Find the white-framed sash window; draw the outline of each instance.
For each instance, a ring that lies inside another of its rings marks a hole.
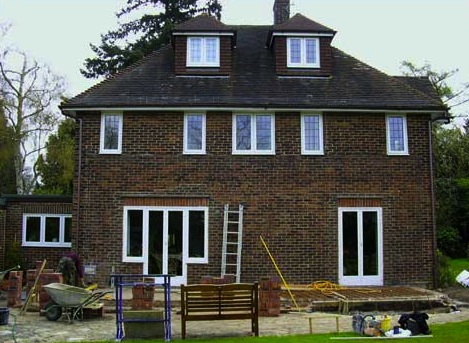
[[[287,67],[296,68],[320,68],[320,60],[319,39],[315,37],[287,37]]]
[[[407,120],[406,115],[398,114],[387,114],[386,117],[387,148],[388,155],[409,155],[408,147],[407,126]]]
[[[324,155],[323,138],[323,119],[321,114],[305,114],[307,113],[301,115],[301,150],[303,155]]]
[[[211,36],[200,36],[196,37],[187,37],[187,61],[186,63],[187,67],[220,67],[220,38]]]
[[[123,117],[122,113],[102,113],[101,118],[100,141],[100,154],[120,154],[122,150],[122,139],[123,121]]]
[[[275,117],[271,114],[233,114],[233,154],[262,154],[271,155],[275,154]]]
[[[71,247],[71,230],[72,216],[68,214],[23,214],[22,242],[22,246],[37,247]]]
[[[206,144],[206,115],[203,113],[186,113],[184,116],[184,154],[205,154]]]

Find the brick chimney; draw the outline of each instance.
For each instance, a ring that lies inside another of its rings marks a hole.
[[[290,18],[290,0],[274,0],[273,13],[274,11],[274,25],[278,25],[282,23]]]

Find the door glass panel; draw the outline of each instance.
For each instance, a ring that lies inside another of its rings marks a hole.
[[[205,237],[205,215],[204,211],[189,211],[189,239],[188,246],[189,244],[189,249],[188,253],[189,257],[204,257],[204,253],[205,251],[204,247]]]
[[[182,276],[182,268],[183,226],[183,211],[169,211],[168,214],[168,269],[167,273],[173,275]]]
[[[377,232],[378,228],[377,223],[377,212],[363,212],[363,275],[378,275],[378,241]]]
[[[143,210],[129,210],[127,217],[127,256],[138,257],[142,256],[143,232]]]
[[[163,211],[149,211],[148,238],[148,274],[163,274]]]
[[[358,275],[358,235],[357,216],[357,212],[343,212],[342,219],[342,226],[343,244],[342,248],[343,254],[343,276],[353,276]]]

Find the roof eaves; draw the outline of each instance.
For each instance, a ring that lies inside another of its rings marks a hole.
[[[102,86],[110,82],[116,78],[131,71],[140,66],[149,59],[154,57],[160,54],[164,53],[167,48],[170,47],[170,44],[167,44],[149,54],[145,56],[138,61],[130,65],[107,78],[101,81],[80,93],[72,98],[67,100],[63,102],[58,106],[61,111],[71,107],[77,107],[77,105],[74,105],[73,102]]]

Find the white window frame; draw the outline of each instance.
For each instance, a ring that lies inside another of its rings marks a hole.
[[[320,68],[320,43],[319,38],[315,37],[287,37],[287,67],[292,68]],[[299,63],[295,63],[291,61],[291,40],[300,40],[300,53],[301,55]],[[314,41],[316,46],[315,57],[316,63],[307,63],[306,48],[306,42],[310,40]]]
[[[234,113],[232,117],[232,154],[239,155],[251,155],[255,154],[260,155],[275,155],[275,115],[271,113],[241,113]],[[271,116],[271,126],[270,130],[271,138],[271,148],[268,150],[257,150],[257,125],[256,120],[257,116]],[[238,116],[250,116],[251,120],[251,130],[250,134],[251,144],[251,149],[247,150],[241,150],[237,149],[237,126],[236,117]]]
[[[40,213],[42,214],[32,213],[23,213],[22,236],[22,246],[29,247],[71,247],[71,242],[64,242],[65,234],[65,219],[68,218],[72,219],[72,215],[68,214],[48,214]],[[59,218],[60,222],[59,233],[59,237],[57,242],[46,242],[45,239],[46,222],[46,218]],[[27,219],[31,217],[40,218],[40,236],[39,241],[26,241]]]
[[[206,152],[206,114],[204,113],[194,113],[190,112],[192,113],[185,113],[184,118],[184,134],[183,153],[185,154],[205,154]],[[191,116],[201,116],[202,118],[202,127],[201,148],[199,149],[190,149],[188,145],[189,145],[188,129],[189,129],[188,124],[188,118]]]
[[[204,264],[208,263],[209,225],[209,208],[205,206],[172,207],[160,206],[124,206],[123,211],[123,241],[122,250],[123,262],[127,262],[146,263],[148,259],[148,224],[148,213],[151,211],[161,211],[167,214],[169,211],[179,211],[183,212],[183,263],[188,264]],[[189,244],[188,240],[189,234],[189,211],[204,211],[204,257],[189,257]],[[128,237],[127,233],[128,211],[130,210],[139,210],[143,211],[142,252],[142,256],[128,256],[127,251]],[[168,237],[166,232],[164,232],[163,237],[167,244]]]
[[[387,150],[387,154],[390,155],[409,155],[408,146],[407,122],[407,118],[405,114],[387,114],[386,117],[386,132]],[[391,135],[390,128],[390,118],[397,118],[395,117],[402,118],[403,130],[402,134],[403,136],[403,140],[404,146],[403,150],[396,150],[392,149]]]
[[[323,115],[318,113],[302,113],[301,116],[301,153],[304,155],[324,155],[323,129]],[[305,119],[308,117],[314,117],[318,117],[319,121],[319,148],[315,150],[307,149],[306,144],[306,126]]]
[[[122,143],[123,121],[123,116],[122,112],[105,112],[101,114],[100,140],[100,154],[121,154],[122,150]],[[105,119],[109,116],[114,116],[119,119],[118,138],[118,145],[116,149],[105,149],[104,145],[105,141]]]
[[[186,66],[189,67],[220,67],[220,37],[216,36],[193,36],[191,37],[187,37],[187,41]],[[192,52],[190,48],[192,40],[198,40],[201,39],[201,61],[199,62],[192,60]],[[216,60],[212,62],[207,61],[207,40],[215,40],[216,44]]]

